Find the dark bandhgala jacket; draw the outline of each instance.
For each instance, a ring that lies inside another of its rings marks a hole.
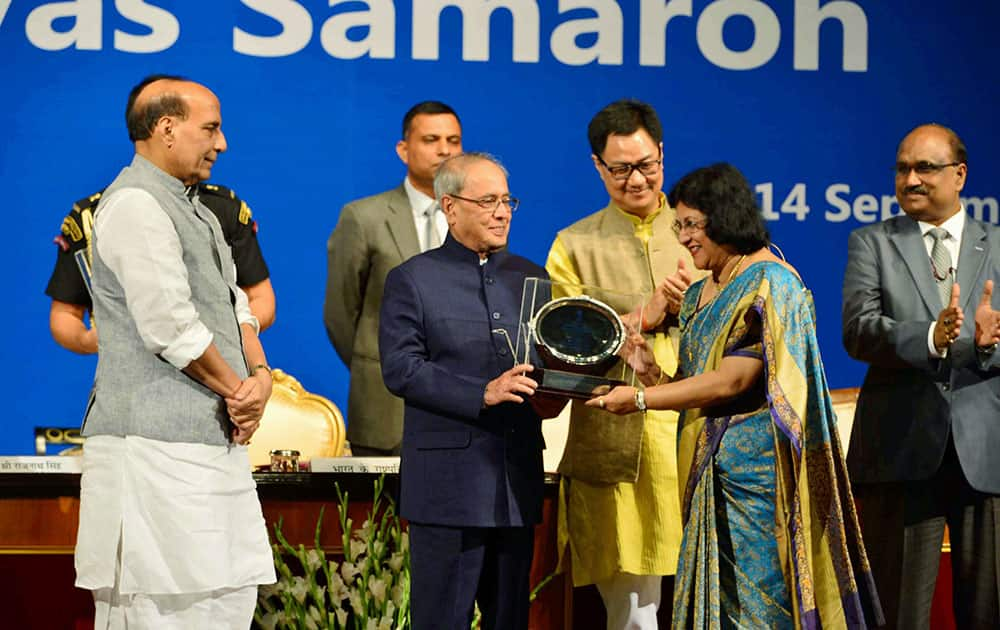
[[[401,460],[401,514],[409,520],[428,524],[474,527],[523,526],[540,522],[543,485],[541,420],[529,404],[506,403],[483,409],[485,385],[515,364],[502,328],[516,344],[523,280],[529,277],[547,278],[544,268],[506,251],[494,252],[482,266],[478,255],[449,236],[442,247],[416,256],[388,273],[382,302],[379,339],[382,371],[387,388],[406,401]]]

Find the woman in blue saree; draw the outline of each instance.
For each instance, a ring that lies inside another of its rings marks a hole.
[[[642,324],[659,319],[667,300],[680,300],[680,366],[674,378],[664,376],[637,334],[629,357],[646,388],[620,387],[587,402],[620,414],[647,409],[682,409],[678,440],[678,467],[684,529],[674,594],[673,628],[862,628],[883,622],[856,515],[816,337],[811,296],[794,269],[770,252],[768,235],[749,184],[738,170],[726,163],[699,169],[681,179],[669,194],[677,213],[675,230],[697,266],[711,273],[686,289],[686,269],[665,280],[645,310]]]

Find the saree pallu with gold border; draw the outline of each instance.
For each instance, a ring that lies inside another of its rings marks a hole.
[[[703,281],[690,287],[681,310],[680,374],[690,376],[717,369],[725,356],[759,357],[764,363],[763,388],[747,399],[723,408],[687,409],[680,418],[678,461],[684,530],[674,595],[673,628],[866,628],[862,602],[866,598],[876,618],[882,616],[862,540],[816,337],[811,297],[799,278],[781,264],[758,261],[725,286],[713,301],[696,310]]]

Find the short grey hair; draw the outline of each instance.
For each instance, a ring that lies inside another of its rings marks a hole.
[[[502,171],[505,177],[509,177],[508,171],[496,157],[488,153],[482,152],[467,152],[449,158],[441,163],[436,173],[433,184],[435,198],[439,205],[443,196],[459,194],[463,191],[466,177],[466,168],[473,163],[483,161],[492,163]]]

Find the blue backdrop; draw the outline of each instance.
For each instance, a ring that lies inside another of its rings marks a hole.
[[[971,211],[997,223],[1000,159],[995,152],[1000,2],[967,0],[947,6],[936,0],[781,0],[369,0],[262,0],[183,2],[127,0],[40,2],[0,0],[0,54],[5,98],[0,99],[0,171],[9,233],[0,254],[11,301],[0,315],[7,337],[0,354],[8,383],[0,455],[33,452],[32,427],[79,425],[96,361],[58,348],[48,333],[49,300],[43,293],[56,253],[52,240],[72,202],[105,186],[132,156],[122,116],[127,92],[141,77],[154,72],[182,73],[206,84],[220,96],[229,148],[214,170],[213,181],[233,187],[253,207],[278,300],[277,323],[262,336],[270,361],[345,408],[348,375],[326,338],[322,320],[326,239],[344,202],[399,185],[405,172],[394,151],[403,112],[418,100],[439,99],[452,104],[462,117],[465,148],[494,152],[510,167],[512,192],[523,200],[513,225],[510,248],[542,264],[556,230],[603,206],[608,199],[590,161],[585,126],[600,107],[623,96],[650,101],[664,122],[666,186],[694,167],[721,160],[732,161],[756,184],[775,241],[813,289],[818,311],[819,335],[831,387],[860,385],[864,367],[848,359],[840,344],[840,292],[849,231],[896,211],[891,170],[896,144],[911,127],[930,120],[948,124],[962,135],[971,153],[966,202]]]

